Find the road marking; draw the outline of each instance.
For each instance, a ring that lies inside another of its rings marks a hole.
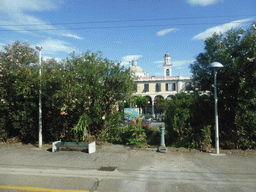
[[[0,185],[0,189],[13,189],[23,191],[33,191],[48,192],[91,192],[88,190],[73,190],[69,189],[71,190],[57,189],[52,189],[44,188],[34,187],[18,186],[14,186]]]

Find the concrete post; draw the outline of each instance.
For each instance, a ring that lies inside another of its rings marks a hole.
[[[42,101],[41,96],[42,98],[41,94],[42,96],[41,81],[41,53],[42,47],[40,46],[36,46],[36,48],[39,52],[39,64],[40,68],[39,71],[40,83],[39,87],[40,85],[39,94],[39,148],[42,148],[43,143],[42,139],[43,141],[42,136]]]
[[[163,153],[167,152],[167,149],[165,145],[165,138],[164,137],[165,133],[165,129],[161,124],[160,127],[159,126],[161,133],[161,143],[159,147],[158,148],[158,152],[163,152]]]
[[[177,85],[177,91],[179,94],[182,90],[182,84],[181,77],[181,73],[179,73],[179,77]]]
[[[154,110],[154,99],[152,102],[152,117],[154,118],[155,117]]]

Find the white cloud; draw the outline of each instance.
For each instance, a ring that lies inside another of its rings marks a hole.
[[[192,5],[206,6],[215,4],[219,2],[221,0],[187,0],[187,4],[188,3]]]
[[[62,58],[54,57],[47,56],[43,56],[43,59],[44,61],[53,59],[53,58],[58,62],[62,61]]]
[[[19,11],[23,10],[28,11],[32,11],[37,10],[35,11],[49,10],[57,8],[55,4],[51,1],[53,0],[43,0],[45,1],[37,0],[30,1],[24,0],[1,0],[0,5],[0,10],[5,11]]]
[[[173,61],[171,62],[173,66],[174,67],[181,66],[192,63],[196,60],[194,59],[190,59],[186,60],[179,60]],[[157,60],[159,61],[154,61],[154,63],[160,64],[156,66],[159,68],[161,68],[163,66],[164,62],[163,60]]]
[[[62,36],[71,37],[77,39],[83,39],[83,38],[73,34],[68,33],[66,34],[61,34]]]
[[[179,67],[184,65],[193,63],[193,62],[197,60],[193,59],[190,59],[188,60],[177,60],[172,62],[174,68],[175,67]]]
[[[133,59],[137,60],[142,57],[144,56],[141,55],[128,55],[121,58],[121,64],[124,65],[128,65]]]
[[[203,40],[207,38],[208,37],[209,37],[214,33],[224,33],[232,28],[240,27],[240,26],[244,25],[248,22],[252,21],[254,19],[252,18],[247,18],[249,19],[238,20],[230,22],[225,24],[210,28],[203,32],[193,37],[192,40],[201,40],[199,39]]]
[[[58,52],[72,52],[75,48],[70,46],[70,44],[66,42],[61,40],[53,39],[48,38],[48,39],[45,40],[38,43],[38,45],[42,46],[42,52],[49,54],[54,54]]]
[[[34,31],[39,30],[37,31],[55,35],[67,36],[62,34],[64,29],[63,28],[61,34],[60,31],[55,30],[59,28],[56,28],[49,23],[27,13],[28,12],[32,11],[30,12],[44,11],[48,10],[57,9],[56,1],[50,0],[14,0],[1,0],[0,3],[0,14],[1,18],[0,23],[1,28],[8,29],[6,30],[11,30],[23,33],[29,33],[30,31]],[[70,37],[77,38],[81,38],[76,35],[65,32],[70,35],[68,36]]]
[[[156,34],[157,36],[161,36],[165,35],[170,32],[172,31],[179,30],[176,28],[170,28],[168,29],[162,30],[157,32]]]

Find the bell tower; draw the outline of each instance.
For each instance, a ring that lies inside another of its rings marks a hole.
[[[169,54],[167,52],[164,57],[164,66],[163,64],[164,72],[164,77],[169,76],[171,76],[172,69],[171,58]]]
[[[137,62],[134,58],[132,61],[132,66],[137,66]]]

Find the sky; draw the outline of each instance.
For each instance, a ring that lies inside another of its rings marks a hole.
[[[164,54],[169,53],[171,57],[172,71],[172,76],[185,75],[192,75],[188,66],[195,61],[196,56],[204,51],[204,40],[215,32],[219,33],[223,33],[232,28],[236,28],[240,27],[247,28],[256,20],[256,0],[42,0],[0,0],[0,50],[3,50],[2,46],[10,44],[15,41],[26,42],[34,48],[37,45],[42,46],[42,56],[44,60],[52,58],[59,60],[69,57],[69,53],[75,51],[78,55],[89,50],[93,52],[100,51],[103,53],[103,57],[118,62],[127,67],[131,65],[131,60],[136,59],[138,65],[151,76],[163,76],[163,70]]]

